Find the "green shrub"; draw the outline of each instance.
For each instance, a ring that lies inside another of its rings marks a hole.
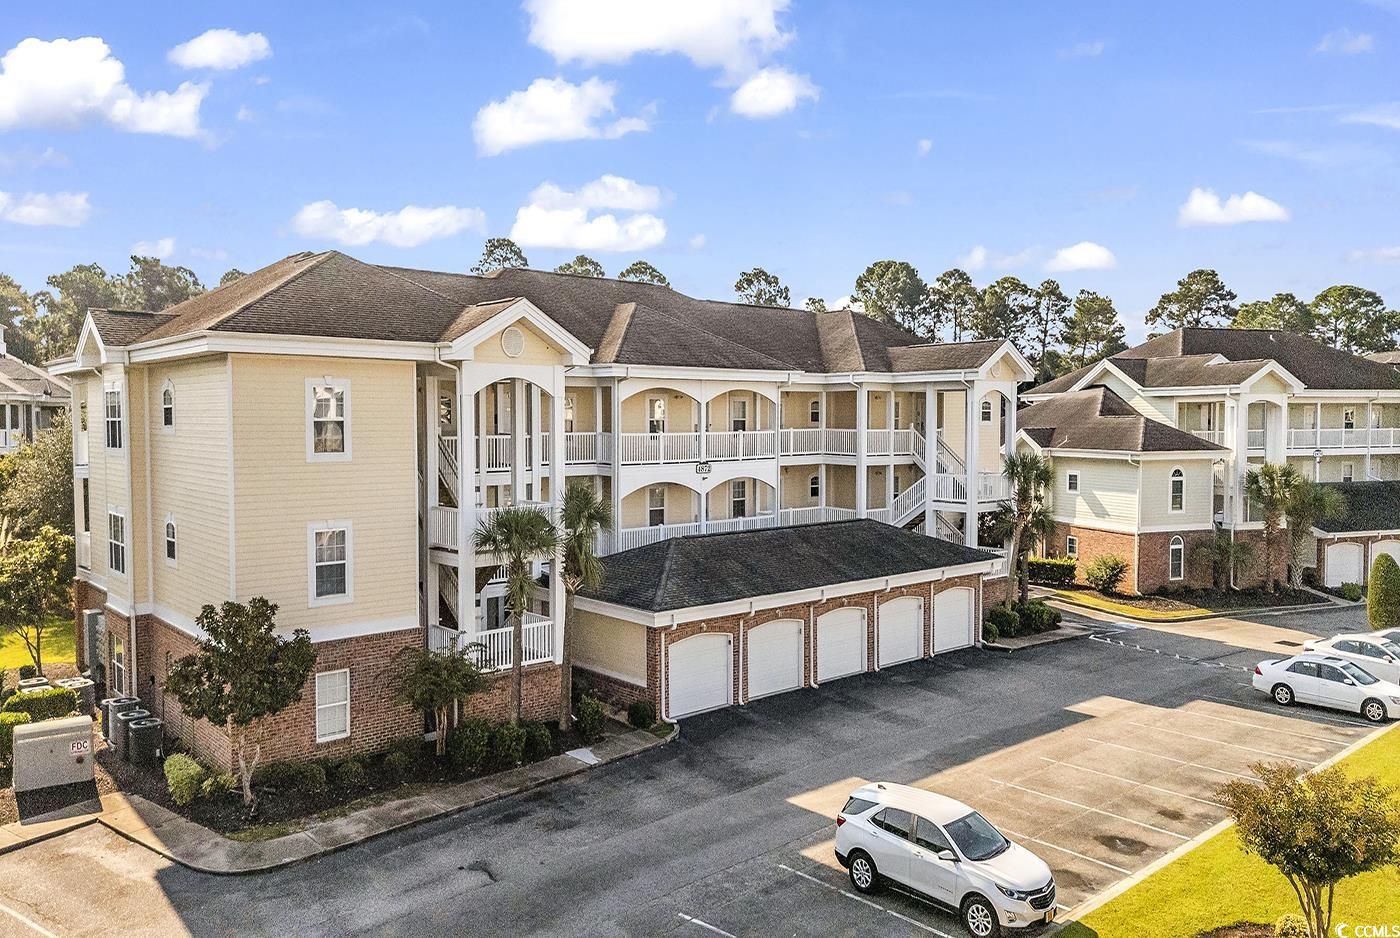
[[[13,734],[15,726],[31,723],[31,718],[29,714],[24,712],[12,712],[0,711],[0,762],[9,763],[12,757],[13,745]]]
[[[203,782],[201,788],[201,796],[206,799],[222,798],[235,790],[239,786],[237,777],[229,773],[215,773],[209,775]]]
[[[1014,637],[1019,633],[1020,625],[1020,617],[1016,611],[1001,605],[995,605],[986,614],[987,621],[994,629],[999,637],[1004,638]]]
[[[37,676],[37,668],[31,664],[20,665],[18,671],[20,680],[25,680]]]
[[[543,722],[533,721],[525,724],[524,728],[525,732],[524,757],[527,762],[535,762],[549,757],[554,754],[554,741],[549,729]]]
[[[364,764],[359,759],[351,758],[343,761],[336,765],[333,772],[334,781],[337,788],[348,791],[358,790],[366,785],[368,780]]]
[[[296,778],[296,786],[298,790],[305,794],[315,795],[324,793],[328,788],[327,774],[324,766],[317,762],[309,762],[297,765]]]
[[[29,714],[33,722],[40,722],[45,720],[64,717],[74,712],[77,707],[77,696],[71,688],[50,687],[36,692],[16,694],[4,702],[3,709],[8,712],[24,712]]]
[[[177,805],[183,806],[189,804],[202,793],[203,785],[207,775],[206,770],[193,759],[184,754],[174,754],[165,758],[163,768],[170,796]]]
[[[380,774],[385,783],[391,786],[403,783],[411,773],[414,763],[412,759],[401,750],[393,750],[386,755],[380,765]]]
[[[1021,631],[1034,634],[1050,631],[1058,628],[1062,620],[1062,613],[1039,600],[1033,600],[1018,608]]]
[[[1354,583],[1343,583],[1337,590],[1338,595],[1343,599],[1354,602],[1358,602],[1364,597],[1365,593],[1361,585]]]
[[[1400,565],[1388,554],[1379,554],[1375,559],[1371,569],[1367,601],[1367,613],[1371,629],[1376,630],[1400,627]]]
[[[1031,583],[1051,586],[1066,587],[1074,583],[1077,573],[1078,564],[1076,558],[1060,557],[1045,558],[1032,556],[1028,561],[1028,575]]]
[[[298,786],[300,768],[296,763],[284,762],[271,762],[258,768],[254,777],[255,784],[281,790],[292,790]]]
[[[606,713],[603,703],[596,697],[589,695],[581,697],[576,707],[576,722],[579,734],[585,742],[592,742],[602,738],[606,717]]]
[[[982,626],[982,638],[985,643],[995,643],[1001,638],[997,628],[991,621],[985,621]]]
[[[496,769],[508,769],[519,765],[523,758],[526,740],[526,731],[521,727],[505,723],[495,725],[490,734],[490,765]]]
[[[390,744],[389,751],[402,753],[408,761],[411,766],[415,766],[428,755],[423,738],[419,735],[398,738]]]
[[[1090,563],[1084,573],[1085,581],[1093,588],[1102,593],[1109,594],[1114,593],[1128,571],[1128,562],[1122,558],[1111,554],[1106,554],[1100,556]]]
[[[1275,938],[1310,938],[1310,931],[1304,918],[1296,913],[1289,913],[1282,916],[1275,922],[1274,929]]]
[[[447,757],[457,771],[465,774],[478,772],[485,766],[490,749],[491,735],[491,726],[487,721],[476,718],[470,718],[463,721],[452,731],[447,743]]]
[[[627,709],[628,721],[632,726],[642,729],[650,729],[656,722],[655,705],[649,700],[638,700],[630,704]]]

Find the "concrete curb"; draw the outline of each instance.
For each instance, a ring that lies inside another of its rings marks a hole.
[[[1064,914],[1063,918],[1044,933],[1052,936],[1071,923],[1096,910],[1163,868],[1234,825],[1234,820],[1226,818],[1146,866],[1129,877],[1086,899]],[[1369,732],[1308,771],[1313,772],[1330,767],[1361,748],[1375,741],[1387,733],[1400,728],[1400,723],[1392,723]]]
[[[982,648],[1009,654],[1024,650],[1073,640],[1091,635],[1094,631],[1087,627],[1063,622],[1060,627],[1054,631],[993,642],[982,642]],[[1006,644],[1007,640],[1017,644]]]
[[[1215,611],[1196,614],[1168,617],[1151,617],[1106,609],[1057,594],[1054,594],[1046,599],[1071,607],[1071,611],[1088,610],[1107,616],[1115,617],[1145,624],[1172,624],[1205,620],[1226,617],[1244,617],[1255,615],[1297,611],[1312,611],[1338,607],[1333,602],[1328,602]]]
[[[234,841],[139,796],[103,795],[101,812],[41,823],[33,832],[16,832],[17,824],[0,828],[0,855],[94,823],[190,869],[214,875],[243,875],[264,872],[336,852],[398,830],[456,814],[565,779],[668,743],[679,735],[679,724],[674,724],[666,737],[657,737],[648,730],[636,730],[606,739],[591,749],[600,761],[593,765],[564,754],[498,774],[367,807],[344,816],[311,824],[300,831],[263,841]]]

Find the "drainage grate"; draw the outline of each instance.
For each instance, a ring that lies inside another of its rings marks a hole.
[[[1296,641],[1284,640],[1276,640],[1274,644],[1287,647],[1301,647],[1302,643]]]

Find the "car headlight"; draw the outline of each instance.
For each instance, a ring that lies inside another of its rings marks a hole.
[[[1400,697],[1393,696],[1389,698],[1391,702],[1400,705]]]
[[[996,884],[996,888],[1004,895],[1012,900],[1021,901],[1028,901],[1030,892],[1018,890],[1008,888],[1000,884]]]

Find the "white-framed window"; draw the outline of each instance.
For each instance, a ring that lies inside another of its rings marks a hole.
[[[736,518],[747,517],[747,490],[747,480],[738,479],[731,482],[731,507],[730,518]]]
[[[574,432],[577,404],[577,395],[573,394],[566,394],[564,401],[563,419],[565,432]]]
[[[989,423],[993,422],[993,405],[991,401],[983,401],[981,405],[981,422],[985,423]]]
[[[113,573],[126,574],[126,535],[125,516],[120,512],[109,508],[109,568]]]
[[[109,388],[104,391],[106,448],[120,451],[123,447],[123,408],[121,389]]]
[[[809,496],[812,498],[819,498],[821,493],[820,484],[820,474],[814,474],[809,477]]]
[[[308,600],[311,607],[347,603],[353,601],[353,545],[350,521],[331,521],[308,524],[308,563],[309,571]]]
[[[658,526],[665,524],[665,501],[666,491],[665,486],[650,486],[647,491],[648,526]]]
[[[1178,512],[1184,511],[1184,470],[1179,467],[1174,467],[1171,472],[1169,487],[1169,511]]]
[[[893,425],[892,429],[899,429],[901,425],[901,402],[897,397],[893,404]]]
[[[1180,536],[1175,536],[1170,540],[1169,551],[1169,579],[1175,581],[1184,579],[1184,539]]]
[[[666,424],[666,399],[657,397],[648,399],[647,403],[648,433],[658,434],[665,432]]]
[[[821,419],[821,405],[820,398],[814,398],[809,405],[809,422],[813,424],[819,424]]]
[[[350,669],[316,673],[316,741],[320,743],[344,738],[350,736]]]
[[[1068,471],[1066,474],[1066,488],[1068,492],[1076,493],[1080,491],[1080,473],[1077,471]]]
[[[1079,537],[1069,534],[1066,538],[1066,545],[1065,549],[1067,558],[1078,558],[1079,552]]]
[[[748,430],[748,400],[744,398],[730,397],[730,408],[731,430],[741,432]]]
[[[1345,408],[1343,411],[1343,428],[1348,430],[1355,429],[1356,423],[1356,412],[1355,408]]]
[[[167,379],[162,389],[161,396],[161,428],[166,431],[173,431],[175,426],[175,394],[172,382]]]
[[[165,559],[170,566],[175,566],[177,561],[177,529],[174,517],[171,515],[166,518],[164,527]]]
[[[349,459],[351,454],[351,416],[350,383],[348,379],[327,378],[306,380],[307,455],[309,461]]]
[[[1350,482],[1354,481],[1354,463],[1350,462],[1344,462],[1341,467],[1341,481],[1346,482]]]

